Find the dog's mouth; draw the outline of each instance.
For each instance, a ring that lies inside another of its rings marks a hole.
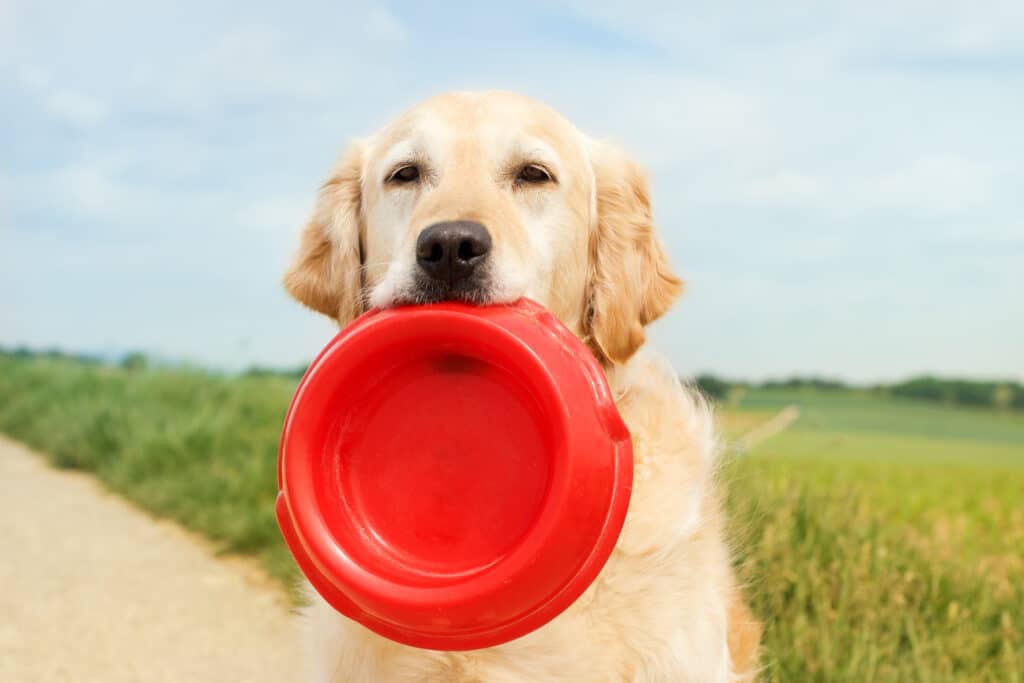
[[[495,303],[495,293],[488,274],[483,272],[473,274],[472,276],[454,281],[447,281],[424,277],[416,277],[413,283],[399,291],[394,301],[394,305],[417,305],[437,303],[445,301],[459,301],[479,305]]]

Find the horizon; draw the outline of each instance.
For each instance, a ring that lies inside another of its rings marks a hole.
[[[968,8],[949,3],[930,6],[927,14],[890,3],[811,4],[798,11],[713,4],[665,9],[648,2],[623,8],[572,1],[486,8],[458,2],[439,8],[313,3],[301,10],[256,2],[241,16],[227,6],[190,1],[159,9],[126,3],[65,3],[44,8],[22,0],[0,0],[0,93],[9,117],[0,139],[0,346],[63,347],[104,354],[144,353],[231,372],[257,365],[285,367],[307,363],[337,330],[329,321],[288,300],[279,282],[320,183],[347,144],[429,94],[450,89],[502,88],[520,91],[549,103],[589,134],[619,142],[649,170],[657,227],[688,290],[669,314],[651,327],[651,341],[681,373],[750,379],[817,375],[865,384],[924,375],[1024,381],[1024,267],[1024,164],[1024,86],[1024,6],[994,1]]]
[[[232,376],[250,373],[264,373],[287,376],[304,374],[313,359],[290,366],[252,365],[234,368],[229,368],[197,364],[186,359],[160,356],[140,349],[104,353],[52,347],[5,346],[0,343],[0,355],[16,356],[25,353],[32,357],[44,357],[55,356],[77,362],[98,364],[110,367],[122,366],[131,357],[141,355],[147,369],[183,370]],[[959,376],[928,374],[886,378],[870,381],[847,380],[837,376],[816,374],[795,374],[752,378],[698,370],[691,372],[678,371],[679,378],[693,382],[703,377],[715,379],[734,386],[763,387],[770,384],[782,384],[788,382],[821,383],[838,383],[842,389],[865,390],[883,388],[921,379],[933,379],[945,382],[974,382],[1024,386],[1020,380],[1005,376]]]

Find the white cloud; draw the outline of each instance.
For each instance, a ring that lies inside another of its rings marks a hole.
[[[244,25],[231,28],[209,46],[168,63],[144,64],[136,67],[130,75],[141,91],[152,94],[152,103],[171,111],[188,111],[200,114],[216,110],[233,101],[251,99],[291,98],[316,99],[325,95],[326,84],[295,60],[288,57],[289,45],[285,35],[275,28],[258,25]]]
[[[8,213],[13,202],[14,195],[13,188],[14,183],[0,167],[0,232],[11,228]]]
[[[618,65],[575,63],[561,66],[557,77],[531,84],[537,95],[551,103],[586,132],[597,137],[607,137],[625,146],[655,170],[670,169],[689,164],[702,166],[726,159],[745,159],[744,163],[770,158],[779,153],[778,137],[769,120],[768,102],[762,94],[745,85],[657,69]],[[600,83],[600,86],[565,88],[565,82],[583,84]]]
[[[49,173],[18,178],[23,205],[34,211],[57,209],[66,217],[86,218],[103,235],[143,234],[185,213],[191,213],[193,222],[205,226],[204,213],[222,209],[229,195],[223,190],[176,191],[157,182],[134,175],[138,160],[110,155],[68,164]],[[184,234],[177,232],[184,245],[187,241]],[[211,220],[222,216],[213,213]]]
[[[754,203],[779,206],[805,205],[819,201],[823,193],[821,180],[812,175],[790,170],[780,170],[768,175],[752,179],[742,193],[744,198]]]
[[[912,164],[894,172],[880,173],[875,177],[862,180],[856,190],[863,205],[878,208],[892,207],[908,209],[925,216],[959,214],[986,206],[994,200],[994,192],[999,176],[998,170],[988,164],[969,159],[946,156],[934,156],[918,159]]]
[[[95,125],[105,119],[108,113],[107,107],[100,100],[87,94],[66,88],[62,88],[48,93],[45,100],[47,110],[59,117],[83,127]]]
[[[279,196],[259,198],[248,202],[234,213],[235,223],[244,230],[259,233],[276,234],[280,235],[286,232],[297,232],[310,214],[313,207],[314,197],[311,192],[309,195]]]
[[[407,31],[401,22],[393,13],[382,7],[372,7],[369,11],[364,28],[371,40],[376,40],[395,43],[403,41],[407,38]]]
[[[1003,171],[995,165],[971,159],[951,156],[927,156],[897,167],[858,169],[856,173],[841,169],[832,169],[832,173],[782,169],[736,182],[733,191],[714,196],[697,197],[695,201],[706,201],[713,203],[742,201],[757,206],[810,210],[825,216],[849,217],[868,212],[895,210],[924,218],[939,218],[964,215],[990,205],[997,200],[997,192],[1003,177]]]
[[[0,65],[4,64],[8,57],[8,50],[4,47],[10,45],[13,41],[16,35],[16,18],[17,9],[15,0],[0,0]]]
[[[893,25],[904,38],[904,49],[908,48],[957,56],[984,55],[1008,51],[1021,51],[1021,37],[1024,32],[1024,5],[1015,0],[987,0],[982,2],[964,3],[953,0],[946,0],[937,3],[923,0],[910,3],[892,4]],[[895,50],[900,49],[900,43],[894,39],[890,47]]]
[[[59,118],[81,127],[93,126],[106,118],[109,112],[107,106],[96,97],[72,88],[64,87],[56,83],[48,70],[37,65],[27,64],[17,69],[17,80],[40,98],[46,111]]]
[[[243,14],[221,6],[206,7],[190,1],[164,8],[117,1],[93,8],[86,3],[69,4],[61,10],[61,25],[74,26],[74,31],[54,31],[52,14],[41,5],[24,4],[17,45],[0,45],[0,52],[9,52],[21,84],[47,97],[47,108],[79,125],[93,124],[114,110],[121,117],[139,109],[158,115],[205,117],[236,107],[287,107],[324,102],[375,76],[381,82],[388,67],[401,56],[387,52],[407,37],[407,30],[395,14],[367,2],[331,3],[302,11],[273,4],[255,4]],[[193,30],[200,23],[206,30]]]
[[[50,83],[50,76],[46,70],[34,65],[23,65],[18,71],[18,80],[26,86],[33,90],[40,91],[45,91],[48,87]]]
[[[109,218],[111,211],[123,211],[132,202],[126,189],[113,180],[109,172],[105,169],[94,165],[78,164],[61,169],[55,175],[55,183],[49,188],[57,202],[63,202],[73,212],[80,212],[92,217]]]
[[[875,55],[942,54],[951,56],[1016,51],[1019,55],[1024,27],[1024,5],[1017,0],[983,0],[967,3],[956,0],[867,0],[859,2],[820,2],[809,0],[785,3],[709,2],[666,4],[657,0],[635,0],[629,3],[586,0],[569,0],[565,4],[598,21],[655,43],[672,54],[713,55],[718,59],[711,68],[738,66],[755,71],[770,67],[803,70],[812,65],[825,63],[839,66],[844,59]],[[718,49],[722,45],[730,45],[728,50]]]

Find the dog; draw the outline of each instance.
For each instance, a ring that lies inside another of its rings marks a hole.
[[[380,131],[351,145],[323,186],[283,285],[298,301],[344,325],[369,308],[459,300],[478,304],[503,303],[526,297],[539,301],[586,343],[602,364],[634,444],[634,488],[624,527],[609,561],[591,587],[566,611],[535,632],[496,647],[464,652],[439,652],[408,647],[381,637],[337,613],[312,590],[304,621],[313,683],[413,683],[666,682],[719,683],[754,680],[761,629],[747,608],[734,575],[715,483],[716,445],[712,414],[698,393],[681,384],[672,368],[644,347],[646,325],[662,315],[682,292],[682,282],[672,271],[653,224],[647,179],[641,168],[617,147],[588,137],[549,107],[518,94],[491,92],[442,94],[419,104]]]

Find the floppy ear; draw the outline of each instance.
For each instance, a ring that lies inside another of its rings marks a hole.
[[[309,308],[334,318],[342,327],[364,311],[361,245],[361,205],[362,147],[357,143],[342,158],[330,178],[321,188],[314,213],[303,231],[299,248],[283,279],[284,286],[291,295]]]
[[[641,168],[620,151],[602,143],[592,143],[590,152],[596,183],[596,225],[591,232],[590,255],[591,263],[588,299],[589,314],[586,332],[592,349],[600,360],[621,363],[627,361],[645,340],[644,326],[662,315],[682,291],[682,281],[671,272],[663,245],[657,237],[652,220],[647,178]]]

